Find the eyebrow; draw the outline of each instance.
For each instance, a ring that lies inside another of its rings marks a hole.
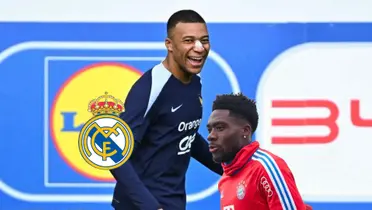
[[[226,122],[222,121],[214,121],[216,122],[208,123],[206,126],[207,128],[216,126],[217,125],[222,124],[226,124]]]
[[[181,39],[194,38],[192,39],[197,38],[197,37],[191,35],[187,35],[185,36]],[[205,35],[201,37],[199,38],[201,39],[209,38],[209,35]]]

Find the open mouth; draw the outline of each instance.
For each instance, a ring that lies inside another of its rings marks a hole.
[[[216,152],[218,149],[219,148],[213,145],[209,145],[209,151],[212,153]]]
[[[200,67],[203,61],[203,57],[199,57],[191,56],[187,58],[189,59],[188,60],[190,64],[194,67]]]

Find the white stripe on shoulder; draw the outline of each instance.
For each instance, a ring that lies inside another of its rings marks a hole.
[[[196,75],[200,78],[200,84],[202,84],[202,79],[200,73]]]
[[[162,63],[157,64],[159,65],[154,66],[151,73],[152,81],[151,86],[151,90],[147,107],[146,111],[144,115],[145,117],[148,112],[160,94],[165,85],[171,76],[171,73],[166,69]]]
[[[277,164],[270,154],[260,149],[258,149],[254,154],[252,157],[253,160],[260,162],[269,176],[270,179],[273,184],[276,191],[278,195],[280,202],[282,206],[283,210],[296,210],[296,206],[294,202],[293,198],[285,180]]]

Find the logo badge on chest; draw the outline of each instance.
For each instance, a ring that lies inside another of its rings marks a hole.
[[[240,201],[241,200],[245,197],[246,191],[246,184],[245,180],[243,180],[239,182],[237,186],[237,192],[236,190],[237,195],[237,197]]]

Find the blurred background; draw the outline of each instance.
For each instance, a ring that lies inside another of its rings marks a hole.
[[[56,0],[52,1],[40,0],[0,0],[0,205],[0,210],[110,210],[114,180],[108,172],[94,169],[81,158],[77,145],[78,133],[82,125],[91,115],[87,110],[88,102],[106,91],[123,100],[131,86],[141,74],[162,60],[166,53],[164,46],[166,22],[170,15],[180,9],[193,9],[200,13],[208,23],[212,48],[209,58],[202,73],[204,113],[200,131],[205,137],[207,133],[205,126],[216,94],[241,91],[257,100],[260,116],[260,125],[254,137],[263,147],[284,158],[292,170],[303,197],[316,210],[363,210],[372,209],[372,155],[372,96],[372,2],[368,0],[340,0],[336,2],[329,0],[284,0],[280,1],[258,0],[205,1],[191,0],[186,1],[174,0],[140,1]],[[193,160],[187,175],[188,210],[219,209],[218,177]]]

